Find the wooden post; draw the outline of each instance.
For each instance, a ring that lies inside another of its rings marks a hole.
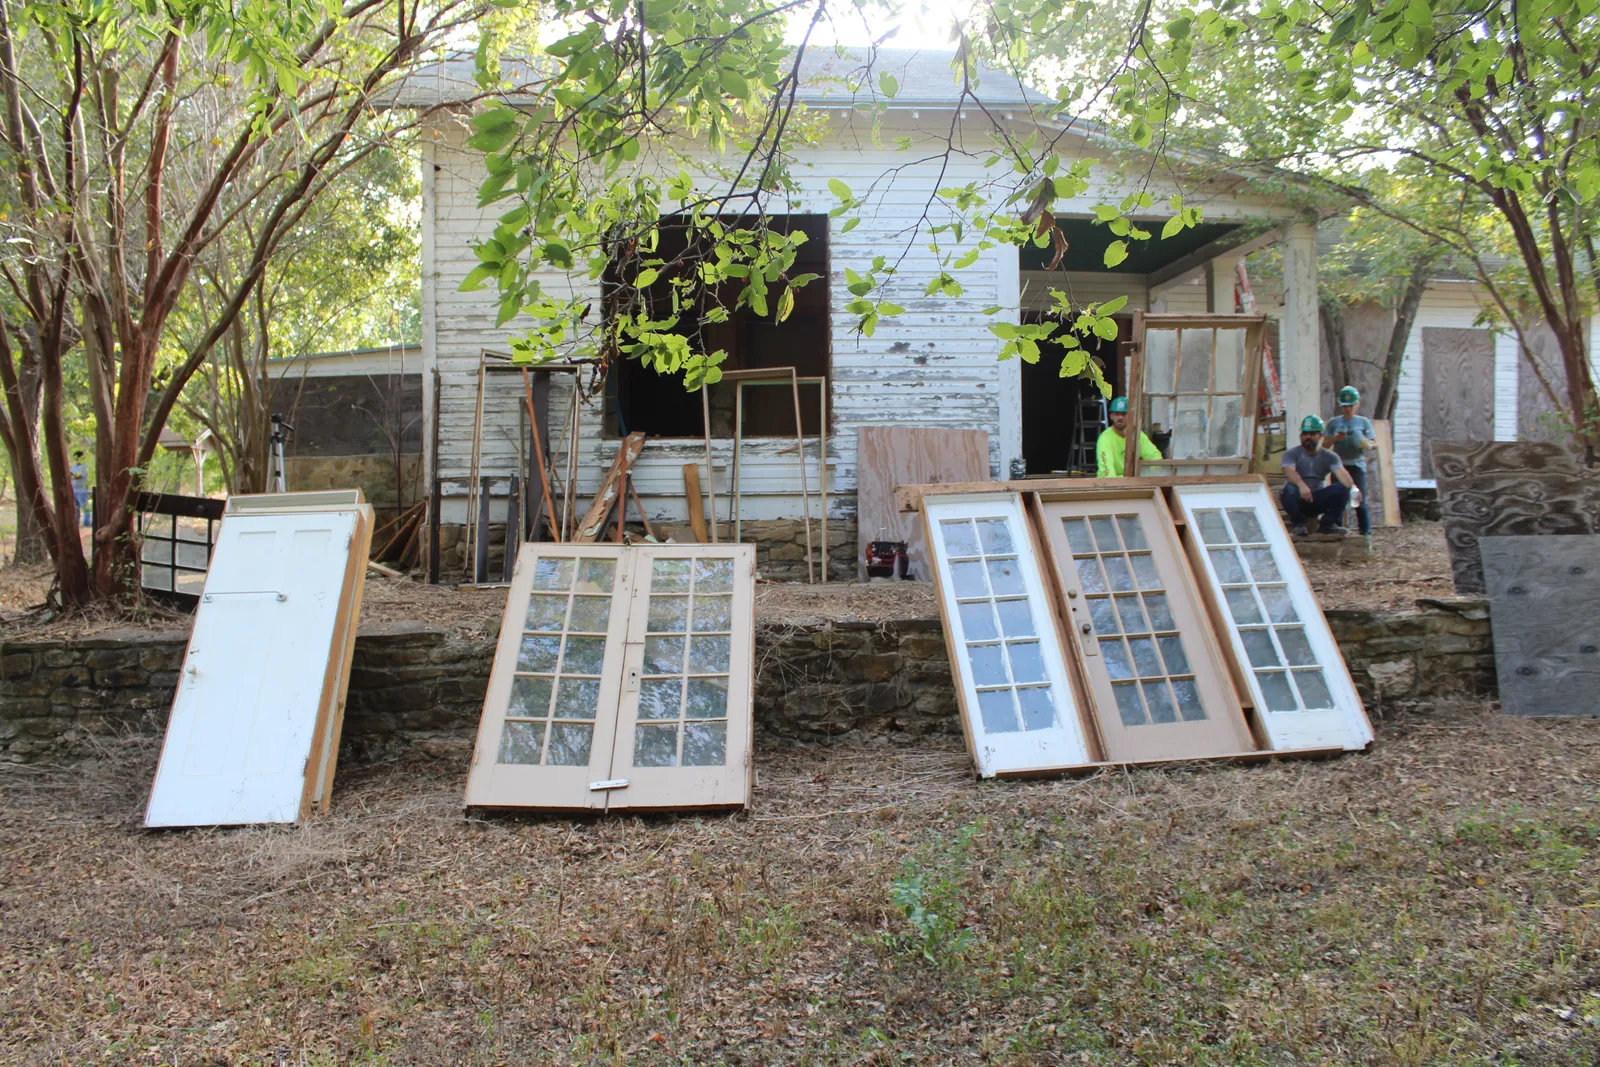
[[[714,471],[713,464],[713,453],[711,441],[711,415],[708,396],[709,385],[702,384],[701,388],[707,484],[710,543],[718,544],[718,537]]]
[[[441,526],[440,513],[442,502],[442,482],[435,477],[432,481],[428,513],[427,568],[427,581],[431,584],[438,584],[440,579]]]
[[[521,542],[520,515],[519,477],[513,473],[510,477],[503,569],[503,581],[511,582],[518,550]]]
[[[541,433],[529,371],[525,367],[522,372],[527,412],[530,424],[534,456],[538,468],[539,482],[542,493],[542,505],[553,517],[554,509],[545,468],[544,451],[541,441]]]
[[[478,481],[476,535],[473,544],[473,583],[485,583],[488,579],[488,540],[487,533],[490,517],[490,493],[491,479],[487,476],[481,476]]]

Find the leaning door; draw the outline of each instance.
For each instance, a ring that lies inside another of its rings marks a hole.
[[[966,736],[981,777],[1081,766],[1094,762],[1075,696],[1020,496],[1013,494],[923,498],[923,509]]]
[[[317,731],[357,515],[355,510],[314,513],[236,514],[225,517],[196,615],[144,824],[149,827],[294,822],[308,809],[307,762],[319,758]]]
[[[1120,762],[1223,755],[1251,751],[1254,747],[1232,684],[1218,669],[1221,654],[1200,607],[1199,595],[1184,564],[1174,526],[1163,499],[1153,490],[1061,498],[1042,503],[1048,535],[1066,598],[1069,620],[1094,700],[1107,761]]]
[[[572,809],[605,808],[625,641],[631,578],[621,546],[539,544],[524,544],[517,561],[482,716],[465,798],[468,806]]]
[[[721,808],[745,806],[750,798],[751,701],[754,667],[754,546],[734,544],[710,546],[636,548],[633,557],[629,618],[615,747],[608,778],[611,809]]]

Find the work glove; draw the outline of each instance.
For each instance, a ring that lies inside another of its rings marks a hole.
[[[1357,508],[1361,506],[1363,498],[1362,491],[1358,488],[1351,489],[1350,507]]]

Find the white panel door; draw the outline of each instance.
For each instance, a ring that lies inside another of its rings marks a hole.
[[[1259,719],[1274,750],[1341,747],[1351,751],[1364,748],[1374,737],[1361,701],[1268,490],[1260,482],[1253,485],[1177,486],[1174,491],[1190,530],[1194,548],[1223,617],[1237,659],[1247,676]]]
[[[935,562],[945,623],[968,739],[981,776],[1079,766],[1093,762],[1062,651],[1048,595],[1034,551],[1019,494],[923,498],[929,546]]]
[[[306,799],[307,762],[316,752],[316,732],[358,511],[347,512],[236,514],[224,517],[190,639],[147,812],[146,827],[296,822]]]

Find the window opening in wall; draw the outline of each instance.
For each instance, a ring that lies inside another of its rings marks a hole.
[[[795,306],[784,322],[777,322],[776,307],[759,317],[748,306],[734,307],[745,282],[732,279],[694,307],[683,310],[673,331],[705,351],[727,353],[723,371],[793,366],[800,377],[828,377],[830,360],[828,217],[823,215],[773,215],[766,220],[771,230],[783,233],[803,231],[808,239],[799,247],[790,275],[815,274],[820,276],[795,291]],[[616,366],[606,394],[606,432],[613,437],[640,430],[652,437],[700,438],[705,434],[701,396],[684,390],[681,375],[664,375],[628,358]],[[692,267],[686,224],[681,216],[668,216],[661,224],[656,256],[670,263],[682,256],[685,265],[663,268],[660,278],[642,292],[653,317],[671,316],[671,276]],[[792,396],[785,390],[750,390],[744,398],[743,436],[795,436]],[[732,438],[735,407],[734,390],[711,390],[712,437]],[[802,405],[802,432],[809,437],[820,433],[817,407]],[[613,266],[607,275],[608,292],[633,283],[632,271]],[[726,321],[711,321],[707,313],[718,306],[728,309]],[[724,223],[751,229],[754,220],[729,217]]]
[[[1104,424],[1100,421],[1102,395],[1091,379],[1080,377],[1060,378],[1059,369],[1067,348],[1054,339],[1042,342],[1039,362],[1021,364],[1023,453],[1029,474],[1072,473],[1094,474],[1096,442]],[[1131,334],[1131,319],[1117,316],[1118,338],[1114,341],[1089,336],[1082,343],[1101,366],[1116,395],[1122,395],[1122,353]],[[1038,324],[1054,318],[1051,312],[1023,312],[1023,323]]]

